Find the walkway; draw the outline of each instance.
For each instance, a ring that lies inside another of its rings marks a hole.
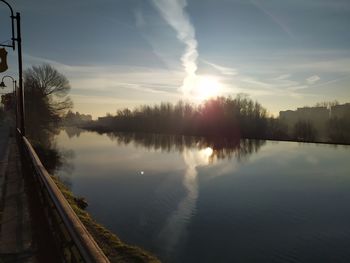
[[[19,151],[8,124],[0,123],[0,263],[19,262],[37,262],[35,258],[33,244],[31,229],[31,222],[29,212],[29,206],[27,196],[25,192],[24,182],[21,169]]]

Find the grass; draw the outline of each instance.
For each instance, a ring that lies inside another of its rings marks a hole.
[[[114,234],[107,229],[103,226],[98,223],[91,217],[89,213],[82,209],[78,206],[77,199],[69,189],[60,181],[58,177],[52,176],[53,179],[60,190],[65,197],[72,208],[100,247],[111,262],[132,263],[160,263],[160,260],[153,255],[147,251],[139,247],[130,245],[123,242]]]

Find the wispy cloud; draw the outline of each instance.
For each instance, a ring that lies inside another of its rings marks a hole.
[[[305,89],[309,87],[308,85],[298,85],[296,86],[291,86],[287,88],[288,90],[292,91],[296,91]]]
[[[177,37],[180,41],[186,45],[186,49],[181,58],[182,64],[186,72],[186,76],[183,81],[183,84],[181,88],[182,92],[186,95],[188,95],[193,87],[196,80],[197,62],[198,55],[197,46],[197,41],[195,37],[195,30],[185,10],[187,4],[186,0],[153,0],[154,5],[156,6],[162,16],[165,20],[177,33]]]
[[[295,38],[293,34],[287,25],[286,25],[279,19],[273,14],[264,7],[261,4],[254,0],[250,0],[250,1],[253,5],[259,9],[266,15],[276,23],[289,37],[293,39]]]
[[[320,78],[318,75],[313,75],[306,79],[306,81],[309,85],[313,85],[314,84],[321,79]]]
[[[349,78],[350,78],[350,75],[345,75],[347,76],[344,76],[334,79],[320,83],[317,84],[313,87],[320,87],[329,85],[345,80]]]
[[[283,74],[275,78],[273,79],[275,80],[283,80],[287,79],[291,77],[291,74]]]
[[[107,112],[113,112],[117,109],[128,106],[135,106],[146,103],[150,104],[157,103],[159,99],[167,101],[174,102],[181,98],[181,95],[177,88],[182,84],[183,72],[164,69],[145,67],[110,65],[102,66],[68,65],[50,59],[42,58],[24,54],[25,65],[39,65],[43,63],[49,63],[68,78],[72,86],[71,95],[74,100],[76,110],[92,114],[96,117]],[[93,105],[88,108],[88,104]]]
[[[220,72],[221,74],[226,75],[234,76],[238,74],[237,69],[229,67],[226,67],[216,64],[210,62],[205,60],[200,60],[202,61],[206,64],[212,67]]]
[[[276,77],[268,78],[267,77],[259,78],[253,75],[249,74],[244,74],[240,73],[238,69],[227,67],[222,66],[212,62],[209,62],[205,60],[200,60],[209,65],[219,71],[221,75],[225,76],[225,81],[226,87],[225,92],[229,94],[236,93],[246,93],[255,96],[278,96],[301,97],[297,92],[302,89],[308,88],[310,86],[304,85],[299,81],[291,80],[291,74],[281,74]]]
[[[290,63],[290,66],[286,66],[290,68],[290,69],[302,71],[311,70],[327,73],[346,73],[350,73],[350,58],[347,57],[343,58],[333,58],[329,59],[329,58],[319,61],[304,62],[298,63]]]

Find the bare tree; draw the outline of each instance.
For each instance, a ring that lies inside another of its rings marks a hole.
[[[71,88],[68,79],[64,75],[60,73],[53,67],[49,64],[44,64],[40,66],[34,66],[24,71],[25,94],[34,95],[33,100],[43,99],[47,100],[48,106],[54,111],[53,113],[61,115],[71,108],[72,108],[73,104],[68,94]]]
[[[329,109],[335,106],[339,105],[339,102],[336,100],[332,101],[327,101],[315,103],[317,104],[314,106],[319,107],[327,107],[325,108]]]
[[[42,144],[47,144],[52,134],[56,133],[62,118],[69,109],[71,109],[73,104],[68,94],[71,88],[67,79],[64,75],[58,72],[55,68],[48,64],[44,64],[39,66],[34,66],[24,71],[25,111],[25,123],[28,134],[32,141]]]
[[[40,66],[34,66],[24,71],[24,79],[27,86],[29,86],[41,89],[44,95],[48,96],[49,95],[55,95],[61,97],[63,97],[67,95],[71,87],[70,88],[69,82],[65,76],[57,71],[56,69],[49,64],[44,64]]]

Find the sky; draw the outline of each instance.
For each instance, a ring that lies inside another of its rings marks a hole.
[[[134,108],[146,104],[152,105],[162,102],[176,102],[181,99],[195,103],[199,103],[211,96],[235,96],[241,92],[259,102],[277,117],[279,110],[294,109],[319,102],[337,100],[341,103],[350,102],[350,0],[187,0],[34,0],[8,0],[15,10],[21,13],[24,68],[48,62],[68,78],[72,87],[70,95],[74,102],[74,111],[90,114],[95,118],[109,113],[113,114],[124,107]],[[0,3],[0,43],[10,38],[10,21],[7,7]],[[17,63],[17,53],[9,49],[9,69],[6,73],[16,75]]]

